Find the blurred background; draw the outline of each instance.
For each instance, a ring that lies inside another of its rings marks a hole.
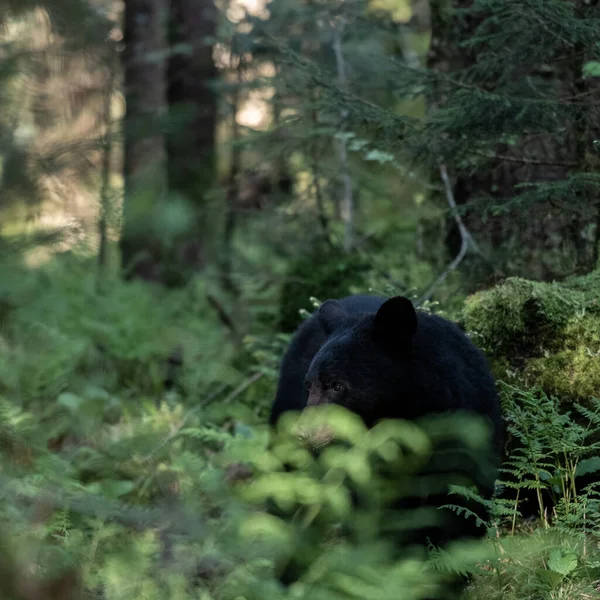
[[[266,419],[275,390],[279,360],[294,329],[321,301],[354,293],[410,296],[418,306],[456,320],[487,354],[500,387],[510,429],[509,462],[492,530],[482,549],[454,556],[454,567],[475,577],[467,592],[472,598],[591,598],[599,591],[600,559],[596,480],[600,426],[600,271],[600,13],[594,0],[6,0],[0,6],[0,469],[0,536],[1,596],[14,599],[119,598],[398,598],[426,598],[437,568],[385,562],[380,546],[357,545],[334,557],[361,581],[331,584],[318,569],[294,591],[280,589],[275,574],[279,555],[295,552],[289,525],[256,507],[269,498],[289,507],[338,507],[325,520],[349,514],[343,496],[326,496],[322,475],[309,470],[296,478],[277,479],[282,462],[267,449]],[[356,564],[370,567],[369,577],[356,574]]]

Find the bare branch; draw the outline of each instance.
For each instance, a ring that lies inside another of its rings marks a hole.
[[[236,340],[239,340],[239,331],[233,318],[217,298],[212,293],[207,293],[206,298],[211,307],[217,312],[220,321],[224,326],[230,330]]]
[[[461,238],[461,246],[457,255],[454,259],[430,286],[417,303],[419,305],[430,299],[435,291],[445,280],[449,274],[457,268],[464,258],[470,246],[478,253],[481,254],[475,242],[466,228],[458,211],[446,167],[443,163],[440,166],[440,173],[444,186],[447,201],[450,207],[460,232]]]
[[[222,404],[228,404],[247,389],[264,376],[264,373],[260,372],[257,372],[243,381],[243,382],[223,399]]]

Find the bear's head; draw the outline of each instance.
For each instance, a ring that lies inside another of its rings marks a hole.
[[[317,311],[317,320],[328,338],[313,359],[306,375],[305,382],[309,392],[308,407],[332,403],[338,404],[360,416],[368,427],[380,419],[401,417],[403,390],[408,392],[412,385],[411,370],[413,339],[417,331],[417,316],[413,305],[407,298],[398,296],[385,301],[375,314],[350,315],[337,300],[326,300]]]

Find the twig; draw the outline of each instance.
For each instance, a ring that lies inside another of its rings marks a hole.
[[[223,399],[222,403],[226,405],[242,393],[248,388],[264,376],[264,373],[258,372],[248,378],[243,382],[235,389]]]
[[[440,166],[440,174],[445,187],[446,198],[458,227],[461,237],[461,246],[457,255],[454,259],[430,286],[417,303],[419,305],[430,299],[434,292],[445,280],[450,273],[457,268],[464,258],[470,245],[479,255],[480,252],[478,248],[463,222],[461,217],[457,210],[457,206],[445,165],[442,163]]]
[[[219,319],[223,325],[229,329],[233,334],[236,339],[240,337],[235,323],[232,318],[216,297],[210,293],[206,293],[206,298],[209,304],[214,308],[218,315]]]
[[[440,171],[448,201],[457,223],[462,237],[466,238],[473,251],[482,256],[482,254],[477,244],[467,229],[457,208],[457,207],[445,165],[441,163]]]

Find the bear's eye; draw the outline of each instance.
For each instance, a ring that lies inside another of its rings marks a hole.
[[[341,383],[337,382],[334,382],[331,386],[334,392],[339,392],[341,391],[343,387]]]

